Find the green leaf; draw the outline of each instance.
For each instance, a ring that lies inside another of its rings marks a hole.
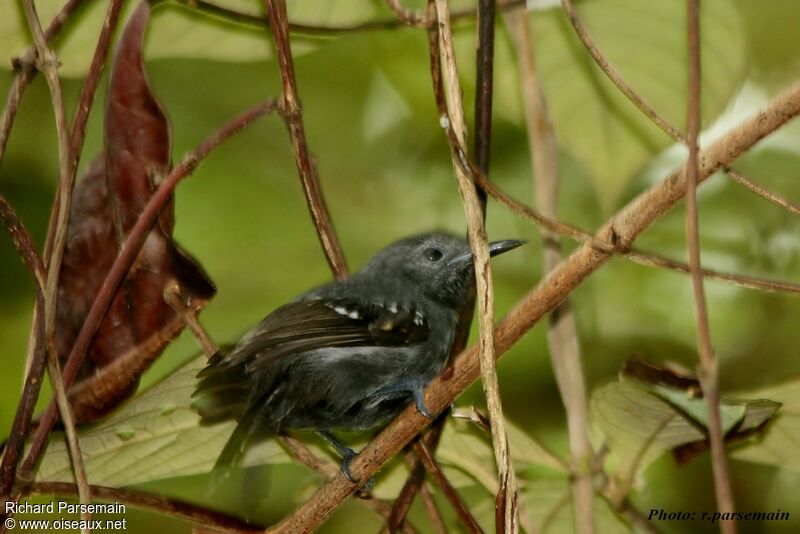
[[[592,424],[604,438],[611,453],[617,461],[621,472],[631,476],[642,470],[651,462],[663,453],[681,445],[705,439],[705,435],[687,415],[669,403],[635,384],[626,382],[610,384],[600,388],[593,393],[590,402],[590,418]]]
[[[732,456],[737,459],[800,471],[800,380],[796,379],[785,383],[753,392],[746,392],[746,396],[764,396],[782,403],[780,411],[765,431],[748,444],[733,451]],[[775,413],[771,406],[764,405],[756,405],[746,414],[742,426],[756,428]]]
[[[664,387],[656,387],[651,390],[657,395],[672,404],[681,410],[705,428],[709,427],[708,416],[708,408],[706,399],[689,396],[684,392],[676,389]],[[723,434],[726,434],[742,420],[745,414],[747,402],[734,402],[724,401],[720,403],[720,411],[721,423]]]
[[[562,10],[531,14],[535,38],[537,67],[542,79],[560,145],[580,161],[591,176],[602,205],[608,210],[617,202],[632,179],[650,157],[673,142],[627,100],[597,67],[577,38]],[[578,13],[598,47],[627,82],[657,111],[679,129],[685,126],[687,81],[686,70],[687,45],[686,39],[685,4],[680,2],[629,0],[589,0],[575,3]],[[740,16],[732,2],[725,0],[707,0],[701,5],[702,100],[703,122],[707,126],[727,107],[737,92],[746,74],[745,37]]]
[[[199,417],[190,407],[191,394],[196,384],[196,375],[205,364],[205,357],[190,361],[164,380],[132,399],[103,422],[79,430],[79,438],[88,477],[91,483],[119,487],[161,479],[210,472],[235,423],[206,426],[199,425]],[[62,435],[58,433],[53,436],[41,463],[37,478],[43,481],[72,481],[72,469]],[[243,461],[243,466],[286,463],[293,461],[274,440],[267,440],[250,447]]]

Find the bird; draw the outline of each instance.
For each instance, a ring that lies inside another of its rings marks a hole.
[[[238,423],[215,463],[214,470],[227,470],[238,463],[251,442],[292,429],[312,430],[332,445],[342,458],[342,472],[352,482],[357,484],[348,467],[356,453],[333,435],[334,430],[370,430],[393,418],[412,401],[421,415],[434,419],[424,400],[423,388],[445,369],[465,306],[474,306],[475,274],[472,251],[466,240],[444,232],[430,232],[397,240],[376,253],[361,270],[343,281],[335,281],[309,291],[270,313],[246,334],[228,351],[216,353],[199,374],[192,404],[204,425],[233,420]],[[525,244],[520,239],[490,242],[489,256],[495,256]]]

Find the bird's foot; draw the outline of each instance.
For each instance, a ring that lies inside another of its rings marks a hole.
[[[354,484],[359,485],[362,490],[366,492],[370,491],[374,485],[374,478],[370,478],[363,484],[353,475],[350,469],[350,462],[358,455],[355,451],[342,443],[329,432],[325,431],[316,432],[326,441],[331,444],[334,448],[342,457],[341,470],[347,480]]]

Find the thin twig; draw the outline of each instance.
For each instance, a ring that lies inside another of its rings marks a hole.
[[[459,163],[460,157],[455,147],[451,145],[451,154],[460,195],[466,215],[470,245],[473,253],[475,267],[478,310],[479,340],[482,384],[491,421],[493,447],[499,476],[499,486],[496,503],[496,531],[501,532],[517,532],[519,527],[517,509],[518,490],[516,478],[511,459],[505,427],[495,364],[493,330],[493,307],[494,303],[488,249],[488,245],[481,204],[472,178]],[[463,114],[463,107],[448,9],[447,0],[436,0],[435,5],[438,24],[439,48],[444,76],[440,78],[444,87],[448,112],[447,123],[454,130],[458,142],[463,145],[466,138],[466,127]]]
[[[41,257],[39,255],[29,232],[13,208],[4,196],[0,192],[0,218],[7,230],[17,251],[34,283],[35,288],[39,291],[43,291],[45,284],[46,275]]]
[[[84,81],[78,102],[73,115],[72,128],[70,140],[70,150],[72,158],[70,162],[70,173],[74,176],[77,170],[84,142],[86,126],[89,114],[93,104],[96,91],[106,63],[112,35],[118,23],[123,0],[111,0],[100,33],[87,75]]]
[[[645,266],[662,268],[682,273],[690,273],[688,264],[670,259],[656,254],[642,251],[634,247],[624,248],[608,244],[600,241],[591,234],[576,227],[542,215],[526,205],[514,199],[500,189],[492,182],[487,180],[478,172],[475,177],[480,186],[499,202],[521,217],[547,230],[569,238],[581,243],[588,243],[598,251],[608,254],[617,254],[635,263]],[[749,289],[780,293],[800,294],[800,285],[784,282],[721,272],[703,267],[701,271],[703,276],[716,281],[730,284]]]
[[[285,0],[263,0],[271,28],[283,85],[283,97],[280,107],[280,111],[289,131],[297,167],[312,220],[327,260],[336,278],[340,280],[346,278],[348,270],[346,262],[318,180],[309,156],[303,121],[301,105],[298,94],[288,31]]]
[[[731,179],[745,187],[752,192],[762,197],[776,205],[785,209],[791,213],[800,216],[800,205],[792,202],[770,191],[759,184],[754,182],[738,171],[730,168],[725,171]]]
[[[479,169],[488,176],[489,172],[491,145],[492,111],[493,95],[495,24],[495,0],[479,0],[477,24],[478,28],[478,40],[476,52],[476,79],[475,114],[475,139],[474,146],[475,154],[474,159]],[[478,196],[483,212],[484,221],[486,216],[486,192],[478,188]]]
[[[71,161],[68,126],[61,85],[57,70],[58,61],[48,44],[39,20],[33,0],[24,0],[23,5],[27,23],[32,33],[37,52],[37,67],[43,72],[50,91],[55,118],[59,151],[59,204],[55,234],[54,246],[51,255],[45,260],[48,268],[45,286],[44,303],[44,319],[45,323],[44,340],[38,338],[35,343],[45,343],[48,351],[48,370],[55,394],[58,411],[65,428],[65,432],[81,504],[87,505],[92,501],[88,480],[80,451],[75,424],[65,385],[62,383],[58,363],[58,355],[55,348],[56,310],[58,298],[58,282],[66,241],[70,201],[72,195],[73,181],[70,171]],[[92,515],[87,510],[81,514],[87,525]],[[89,527],[84,527],[81,532],[89,533]]]
[[[675,128],[639,95],[624,79],[599,50],[578,17],[571,0],[562,0],[563,7],[577,35],[600,68],[614,84],[636,107],[656,124],[675,141],[686,142],[685,136]]]
[[[67,446],[72,464],[80,502],[83,505],[87,505],[93,500],[75,425],[75,417],[62,378],[58,358],[58,354],[54,343],[50,343],[47,352],[47,369],[50,381],[52,385],[60,419],[63,421]],[[85,525],[89,525],[91,520],[91,512],[85,507],[81,512],[81,518]],[[83,534],[88,534],[89,530],[88,526],[83,526],[81,530]]]
[[[418,458],[420,458],[425,468],[431,475],[453,508],[468,531],[472,533],[483,533],[482,529],[457,491],[451,484],[425,444],[422,440],[417,440],[413,445],[413,449]]]
[[[424,28],[428,26],[429,22],[426,16],[402,5],[401,0],[386,0],[386,3],[397,19],[407,26]]]
[[[218,352],[219,348],[214,342],[208,334],[197,318],[197,313],[192,307],[187,305],[181,297],[180,287],[177,282],[172,282],[164,291],[164,300],[188,327],[203,350],[205,355],[210,358]]]
[[[644,100],[625,80],[602,53],[591,38],[577,14],[570,0],[562,0],[562,4],[577,35],[598,66],[626,97],[644,114],[673,140],[688,145],[688,137],[681,132]],[[784,208],[797,215],[799,207],[774,193],[770,192],[745,178],[741,174],[737,177],[730,174],[730,168],[727,173],[736,181],[753,192],[760,195],[779,206]]]
[[[419,490],[420,497],[428,515],[429,523],[436,534],[447,534],[448,531],[443,518],[437,506],[433,495],[429,487],[424,483]]]
[[[120,285],[126,276],[145,240],[178,183],[192,172],[203,158],[221,143],[264,114],[276,111],[278,104],[272,99],[247,111],[207,138],[177,166],[171,172],[156,190],[142,211],[110,269],[88,313],[71,351],[63,372],[64,387],[69,389],[76,377],[85,355],[87,349]],[[47,444],[47,438],[56,419],[56,409],[52,402],[40,418],[40,423],[31,441],[31,447],[20,471],[27,479],[31,479],[37,463]],[[18,501],[18,495],[14,495],[14,502]]]
[[[2,162],[8,140],[21,99],[27,87],[36,74],[35,63],[38,51],[35,44],[30,47],[18,58],[12,60],[15,73],[0,122],[0,162]],[[45,40],[48,44],[59,34],[65,23],[84,0],[68,0],[50,22],[44,33]]]
[[[424,19],[425,24],[408,24],[414,19],[414,15],[398,17],[395,11],[395,18],[374,20],[347,25],[335,26],[316,25],[288,22],[289,31],[293,33],[311,35],[336,35],[372,31],[399,29],[407,27],[429,27],[433,19]],[[260,28],[269,23],[269,18],[238,11],[203,0],[176,0],[178,5],[227,19],[234,22],[246,24]],[[464,8],[451,13],[451,22],[473,19],[477,13],[475,8]],[[498,7],[503,10],[510,9],[525,5],[526,0],[507,0],[498,2]],[[387,2],[393,2],[399,5],[398,0],[387,0]]]
[[[33,317],[23,390],[0,468],[0,495],[9,495],[16,475],[16,466],[23,445],[28,436],[33,411],[38,398],[45,369],[46,352],[44,338],[45,327],[44,322],[45,306],[43,290],[37,299]],[[0,122],[0,162],[2,162],[8,140],[23,94],[36,73],[37,44],[33,44],[20,58],[14,60],[15,74]],[[66,21],[84,0],[68,0],[49,24],[44,33],[44,42],[49,43],[58,35]],[[46,276],[43,269],[44,264],[40,258],[39,262],[42,266],[40,285],[44,288]]]
[[[688,78],[688,94],[687,117],[689,153],[687,165],[687,210],[686,215],[688,252],[696,315],[700,371],[699,375],[708,411],[708,428],[717,507],[722,514],[732,516],[734,504],[721,420],[718,364],[712,346],[706,302],[701,271],[701,259],[696,189],[699,181],[698,154],[698,139],[700,127],[701,70],[700,55],[700,25],[699,0],[687,0]],[[720,521],[720,530],[727,534],[736,533],[736,522],[731,519]]]
[[[15,477],[17,464],[30,428],[31,418],[39,393],[45,368],[46,357],[43,343],[34,343],[33,357],[31,358],[19,403],[0,464],[0,496],[10,495]],[[38,253],[29,232],[5,198],[0,193],[0,216],[33,282],[35,293],[37,313],[34,314],[32,333],[33,339],[41,339],[44,332],[44,289],[46,276],[41,258]]]
[[[416,455],[409,453],[409,474],[398,496],[393,503],[391,514],[387,522],[388,532],[396,532],[402,527],[416,495],[423,487],[425,480],[425,468],[420,458]],[[447,418],[448,410],[446,410],[434,423],[428,432],[418,439],[424,440],[429,451],[435,451],[439,444]],[[463,343],[460,348],[463,349]]]
[[[217,531],[244,533],[248,534],[262,531],[260,527],[246,523],[232,516],[214,511],[204,507],[178,500],[134,490],[91,485],[92,493],[96,499],[106,501],[123,503],[139,509],[178,518],[196,524],[211,528]],[[36,482],[31,487],[29,493],[33,495],[49,495],[74,496],[77,492],[74,484],[62,482]]]
[[[571,458],[571,484],[575,530],[582,534],[594,533],[594,490],[589,466],[593,455],[588,433],[588,411],[586,389],[576,322],[568,300],[566,300],[550,314],[547,335],[552,365],[561,397],[566,411]],[[505,20],[516,51],[521,90],[528,133],[528,140],[538,209],[545,217],[556,218],[558,201],[558,146],[544,93],[536,68],[531,32],[526,10],[517,10],[505,13]],[[543,271],[547,272],[556,267],[563,258],[560,241],[556,235],[543,229]]]
[[[609,256],[585,243],[564,260],[520,300],[495,328],[495,356],[499,357],[536,324],[542,316],[552,310],[580,284],[607,261]],[[727,166],[760,140],[800,114],[800,82],[770,101],[761,112],[745,120],[700,153],[700,180],[705,180],[713,173]],[[607,221],[597,234],[598,238],[628,246],[648,227],[672,208],[687,193],[686,172],[683,167],[668,174],[665,179],[638,195]],[[365,447],[350,465],[351,473],[358,479],[369,478],[430,422],[410,405]],[[342,473],[327,482],[308,500],[268,532],[310,533],[319,527],[356,488]],[[437,377],[425,390],[425,404],[432,410],[440,410],[447,406],[481,374],[477,347],[471,347],[456,358],[447,377]]]

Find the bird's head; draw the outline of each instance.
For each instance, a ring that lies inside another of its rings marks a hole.
[[[384,284],[394,290],[413,292],[452,309],[459,309],[474,287],[475,281],[473,257],[469,244],[466,240],[449,234],[436,232],[417,235],[394,242],[377,253],[358,274],[371,278],[374,284]],[[489,256],[495,256],[523,245],[525,241],[515,240],[504,240],[489,243]]]

